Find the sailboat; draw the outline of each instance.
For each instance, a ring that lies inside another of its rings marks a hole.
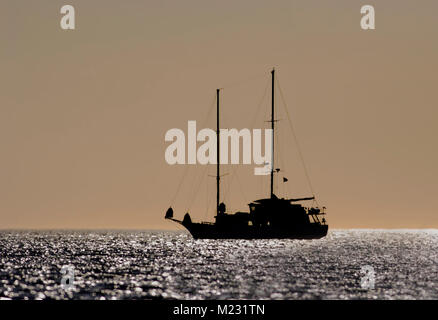
[[[215,222],[193,222],[188,212],[184,216],[182,221],[173,217],[173,210],[170,206],[165,215],[165,219],[171,220],[184,226],[195,239],[318,239],[327,235],[328,227],[325,217],[325,207],[306,207],[302,205],[303,201],[315,200],[315,196],[302,198],[278,198],[274,193],[274,152],[272,152],[272,157],[270,177],[270,194],[268,198],[259,199],[249,203],[249,212],[235,212],[234,214],[226,212],[226,207],[224,203],[220,203],[220,144],[219,125],[220,90],[217,88],[216,95],[217,108],[216,131],[217,135],[216,190],[216,211]],[[271,72],[272,81],[271,122],[272,133],[274,132],[275,122],[274,115],[275,105],[274,101],[275,85],[275,68]],[[272,151],[274,151],[274,133],[272,134]]]

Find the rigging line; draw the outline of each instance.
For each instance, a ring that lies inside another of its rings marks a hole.
[[[286,191],[285,183],[283,180],[284,175],[286,166],[285,167],[284,158],[284,152],[283,154],[284,146],[284,142],[282,138],[280,140],[280,137],[282,137],[280,133],[282,128],[278,122],[277,126],[277,130],[278,134],[276,138],[277,144],[277,154],[276,156],[278,160],[280,170],[279,175],[277,178],[277,183],[281,183],[283,187],[283,195],[285,198],[288,193]]]
[[[223,202],[225,203],[229,200],[230,200],[229,196],[231,188],[232,188],[232,183],[234,179],[235,175],[237,179],[241,189],[243,197],[247,202],[245,194],[243,193],[243,189],[241,185],[241,183],[237,174],[237,169],[231,164],[228,165],[231,166],[231,178],[223,181],[224,185],[225,192],[223,194]],[[229,124],[228,119],[226,115],[223,115],[223,117],[222,121],[225,125],[227,128],[226,124]]]
[[[182,176],[179,183],[176,191],[172,199],[171,204],[173,206],[179,193],[179,192],[187,174],[191,167],[191,165],[187,165],[186,163],[186,168],[185,168]],[[204,126],[208,120],[216,100],[216,92],[213,96],[213,99],[211,103],[205,119],[204,120],[201,124]]]
[[[265,183],[264,185],[265,180],[266,180],[264,175],[260,175],[259,178],[259,197],[262,198],[264,197],[266,192],[265,191]]]
[[[178,195],[184,180],[185,180],[185,176],[186,176],[188,171],[189,171],[190,166],[188,165],[186,165],[186,169],[185,167],[183,174],[177,187],[177,189],[175,193],[173,199],[172,197],[171,205],[173,206],[175,202],[177,195]]]
[[[209,202],[209,182],[207,178],[206,185],[206,208],[204,214],[204,219],[206,218],[208,210]],[[207,173],[208,175],[208,172]]]
[[[227,200],[231,201],[230,197],[230,192],[232,188],[232,184],[234,180],[234,178],[235,176],[240,189],[240,191],[245,201],[246,202],[247,202],[247,198],[243,190],[243,187],[239,177],[237,173],[238,169],[233,165],[231,165],[231,177],[228,182],[227,180],[226,187],[226,191],[224,195],[224,203],[226,199]]]
[[[223,202],[225,203],[227,201],[228,197],[231,187],[231,186],[234,176],[232,173],[230,178],[223,181],[224,183],[224,189],[225,191],[223,193]],[[232,167],[234,165],[229,164],[229,166],[231,166]]]
[[[190,208],[191,200],[194,196],[194,192],[196,184],[197,186],[197,181],[201,178],[202,180],[202,176],[203,175],[199,176],[199,172],[195,171],[191,176],[193,179],[190,185],[190,188],[187,196],[186,197],[186,210],[187,212]]]
[[[254,128],[255,123],[257,119],[257,117],[260,111],[261,107],[262,106],[266,96],[268,87],[269,87],[270,80],[269,78],[266,82],[265,88],[263,94],[259,103],[257,107],[257,109],[251,124],[250,128]]]
[[[237,173],[237,169],[233,168],[234,172],[235,175],[239,185],[240,189],[241,192],[246,203],[247,202],[248,202],[244,192],[243,190],[244,190],[238,175]]]
[[[277,159],[277,165],[272,169],[274,169],[276,173],[277,174],[274,174],[275,185],[276,185],[278,191],[280,192],[279,187],[279,182],[281,181],[280,177],[281,175],[280,171],[276,170],[278,167],[281,171],[282,165],[282,161],[280,157],[280,151],[282,147],[281,143],[279,130],[281,129],[277,119],[277,123],[276,130],[274,133],[275,139],[277,146],[275,150],[275,159]],[[278,115],[278,111],[276,114]]]
[[[207,165],[203,165],[205,166],[204,171],[203,169],[199,175],[199,171],[194,173],[193,176],[193,181],[189,190],[190,190],[187,199],[189,200],[186,204],[186,211],[190,210],[196,197],[197,196],[200,185],[201,185],[207,170],[209,166]]]
[[[205,165],[205,167],[203,171],[202,172],[200,180],[198,185],[197,188],[193,189],[194,191],[193,196],[192,194],[192,199],[190,200],[189,205],[187,209],[187,213],[190,210],[196,197],[198,194],[198,192],[206,174],[205,174],[207,170],[208,166],[209,165]]]
[[[209,197],[209,189],[208,184],[209,186],[209,181],[207,178],[207,188],[206,192],[207,196],[207,206],[206,210],[204,214],[204,219],[207,220],[209,216],[210,209],[212,209],[214,208],[211,208],[212,204],[212,201],[215,200],[215,197]]]
[[[228,195],[230,187],[230,183],[229,179],[221,179],[222,190],[224,190],[221,195],[222,197],[222,201],[220,202],[226,203],[228,198]],[[227,114],[225,112],[221,112],[221,120],[222,128],[229,128],[228,124],[230,124]],[[219,159],[221,165],[223,166],[226,162],[228,166],[229,165],[228,161],[230,160],[230,154],[228,154],[228,158],[223,161],[222,157],[224,153],[221,153],[220,161]],[[220,133],[222,129],[220,127]],[[220,147],[222,147],[222,144],[220,144]],[[230,173],[226,173],[225,175],[229,174]]]
[[[315,194],[307,169],[301,149],[294,129],[293,123],[290,116],[281,87],[277,76],[277,85],[279,89],[280,95],[282,99],[283,104],[290,126],[297,148],[298,152],[306,177],[312,196],[315,196]],[[316,199],[315,200],[318,206],[320,206],[319,205]]]
[[[215,106],[216,98],[217,100],[216,91],[213,96],[212,102],[211,103],[209,109],[205,118],[201,124],[202,126],[206,126],[205,125],[207,122],[210,116],[213,109],[214,109],[213,107]]]
[[[206,210],[204,214],[204,219],[207,219],[208,218],[208,214],[210,209],[210,205],[211,201],[214,197],[210,197],[208,196],[209,194],[208,182],[209,182],[207,178],[207,186],[206,190],[207,198],[207,206]]]

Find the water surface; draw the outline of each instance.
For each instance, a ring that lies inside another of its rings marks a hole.
[[[195,240],[185,232],[138,231],[0,231],[0,298],[25,299],[226,299],[438,299],[438,230],[408,230],[398,231],[376,230],[331,230],[326,238],[315,240]],[[62,275],[60,271],[64,265],[74,266],[74,287],[61,287]],[[371,266],[374,271],[374,290],[369,282],[362,288],[361,279],[366,275],[360,271],[363,266]]]

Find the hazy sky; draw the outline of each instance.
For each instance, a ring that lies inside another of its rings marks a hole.
[[[176,198],[175,194],[186,166],[169,166],[164,159],[166,131],[172,128],[187,130],[187,120],[196,120],[199,125],[214,126],[214,111],[204,122],[212,105],[216,88],[223,87],[223,127],[266,127],[269,114],[269,93],[262,99],[273,65],[278,71],[278,76],[295,128],[318,201],[327,207],[330,228],[438,228],[436,197],[438,190],[437,110],[438,38],[438,1],[389,1],[314,0],[262,1],[149,0],[37,1],[1,0],[0,8],[0,228],[177,228],[162,217],[171,203],[180,218],[188,209],[194,219],[212,219],[214,215],[214,167],[191,166]],[[224,199],[231,210],[245,209],[248,202],[268,194],[268,177],[254,177],[252,166],[224,166]],[[279,164],[290,181],[278,184],[278,195],[288,190],[291,196],[306,196],[310,193],[287,122],[283,107],[278,96]],[[376,10],[376,31],[363,31],[360,27],[360,7],[364,4],[374,5]],[[60,28],[60,7],[65,4],[75,5],[76,13],[76,31],[65,31]],[[263,109],[256,113],[260,101]]]

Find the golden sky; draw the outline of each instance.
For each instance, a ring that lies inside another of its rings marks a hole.
[[[327,207],[330,228],[438,228],[438,218],[435,200],[438,190],[437,109],[438,39],[438,1],[389,0],[383,1],[246,0],[238,1],[172,0],[123,1],[107,0],[34,1],[2,0],[0,7],[0,228],[102,228],[169,229],[177,227],[163,219],[165,210],[172,204],[179,218],[189,209],[193,219],[213,219],[214,209],[214,167],[197,166],[190,169],[177,197],[173,199],[186,166],[169,166],[164,159],[166,131],[172,128],[187,130],[187,120],[196,120],[201,127],[213,102],[216,87],[222,87],[223,126],[242,128],[251,126],[259,101],[263,103],[256,127],[265,127],[269,113],[269,95],[261,101],[273,65],[276,70],[295,128],[318,201]],[[268,194],[268,178],[252,176],[253,166],[224,166],[224,199],[232,210],[244,210],[248,202]],[[307,196],[310,192],[278,98],[280,145],[287,184],[278,184],[278,195],[289,189],[291,196]],[[375,5],[377,30],[365,31],[360,28],[360,7],[364,4]],[[70,4],[76,8],[76,31],[60,29],[60,6]],[[214,111],[205,124],[214,127]]]

